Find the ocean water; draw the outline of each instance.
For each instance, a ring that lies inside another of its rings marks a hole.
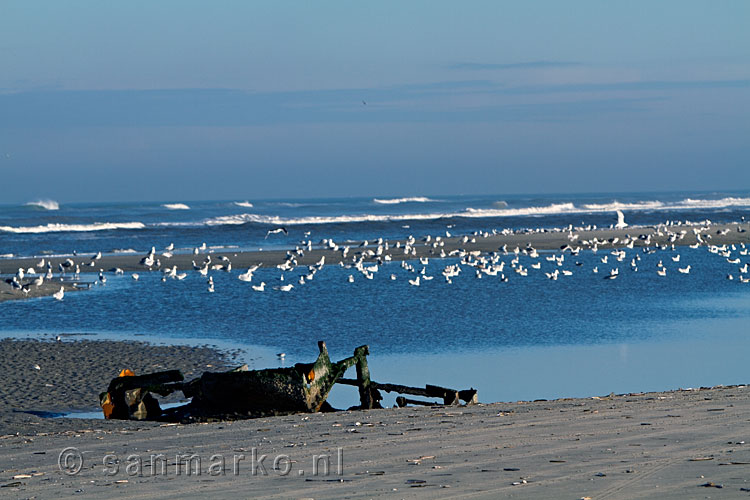
[[[650,254],[628,249],[625,261],[616,263],[608,251],[567,254],[562,266],[544,259],[554,253],[541,252],[541,267],[523,278],[510,270],[511,255],[503,257],[508,283],[487,275],[478,280],[469,266],[449,284],[440,273],[445,266],[458,263],[457,259],[432,259],[425,267],[415,260],[412,265],[434,279],[414,288],[407,281],[414,276],[397,262],[385,264],[370,281],[353,269],[327,265],[303,286],[296,282],[306,269],[283,274],[277,269],[259,268],[250,284],[236,279],[241,270],[213,273],[216,292],[207,293],[205,278],[190,270],[187,279],[161,281],[161,273],[141,273],[140,281],[114,275],[88,292],[68,293],[62,303],[49,298],[0,303],[0,335],[94,333],[102,336],[167,342],[177,338],[202,343],[245,346],[255,368],[278,365],[273,352],[286,352],[286,364],[315,359],[317,340],[325,340],[334,359],[348,356],[357,345],[370,345],[372,378],[384,382],[478,388],[483,401],[546,398],[749,382],[750,377],[743,359],[750,351],[750,285],[725,276],[738,274],[738,265],[702,248],[679,247]],[[170,243],[185,252],[205,242],[211,249],[293,248],[308,231],[313,242],[328,237],[340,242],[382,237],[388,239],[510,228],[560,228],[571,224],[607,227],[616,222],[615,210],[622,210],[629,224],[655,224],[666,220],[730,222],[750,217],[749,192],[548,196],[418,197],[401,199],[243,200],[216,202],[165,201],[158,203],[57,205],[50,200],[34,204],[0,207],[0,254],[21,256],[124,251],[146,252],[152,245],[160,249]],[[555,269],[573,272],[553,282],[544,275]],[[271,289],[286,282],[296,284],[289,294]],[[352,396],[342,388],[333,400],[346,403]],[[602,279],[615,266],[621,274],[615,281]],[[668,269],[666,278],[655,274],[660,259]],[[264,281],[268,286],[265,292],[254,292],[249,286]],[[283,224],[290,235],[265,234]],[[520,255],[520,263],[529,269],[533,259]],[[738,246],[732,254],[748,262]],[[689,275],[676,271],[690,264]],[[629,263],[636,258],[637,272]]]

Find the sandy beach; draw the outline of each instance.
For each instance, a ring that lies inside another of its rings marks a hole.
[[[634,226],[623,229],[607,229],[563,231],[524,231],[505,234],[473,235],[466,241],[461,237],[442,238],[443,246],[435,247],[422,241],[423,235],[414,235],[417,240],[413,247],[417,255],[405,255],[402,250],[392,248],[398,243],[403,245],[404,241],[390,241],[392,260],[406,260],[421,257],[435,257],[441,250],[447,253],[459,249],[467,251],[495,252],[504,247],[511,253],[516,246],[523,250],[528,245],[540,250],[559,250],[567,245],[584,249],[592,247],[591,242],[596,239],[600,248],[621,248],[630,237],[635,248],[645,246],[645,238],[649,237],[650,244],[684,246],[696,244],[697,240],[694,231],[702,229],[700,233],[705,242],[715,245],[750,244],[750,222],[701,225],[671,225],[667,227]],[[82,272],[96,273],[101,269],[107,272],[117,269],[127,272],[148,272],[148,268],[139,263],[148,250],[144,249],[143,254],[106,254],[96,261],[94,266],[89,266],[91,255],[79,255],[73,259],[80,267]],[[272,267],[282,263],[287,255],[287,250],[265,250],[261,251],[219,251],[211,253],[213,260],[223,256],[229,258],[235,270],[257,265]],[[63,286],[67,292],[80,290],[73,281],[60,282],[47,282],[40,287],[32,287],[27,294],[13,288],[2,280],[0,284],[0,301],[50,295]],[[326,264],[337,264],[343,260],[341,252],[320,248],[314,248],[297,259],[300,265],[313,265],[324,256]],[[174,254],[171,258],[160,257],[162,269],[175,266],[181,271],[192,270],[192,261],[200,262],[207,254]],[[0,259],[0,274],[11,275],[21,268],[27,269],[35,265],[41,257]],[[352,242],[348,260],[364,251],[359,242]],[[57,266],[69,257],[47,258],[57,276]],[[684,236],[670,243],[669,233],[678,234],[684,232]],[[293,250],[295,242],[289,241],[289,248]],[[371,240],[368,248],[376,247]],[[576,238],[571,241],[570,233]]]
[[[4,382],[0,399],[3,417],[0,429],[0,495],[10,498],[110,497],[127,498],[435,498],[746,498],[748,493],[750,391],[744,385],[641,394],[600,395],[589,398],[528,402],[502,402],[463,407],[423,407],[295,415],[240,421],[182,425],[147,422],[41,418],[26,411],[94,408],[99,393],[117,369],[126,365],[142,370],[178,367],[191,375],[227,359],[209,348],[146,346],[136,343],[98,341],[52,342],[2,340]],[[52,389],[36,382],[39,377],[55,382]],[[183,465],[189,456],[190,475]]]

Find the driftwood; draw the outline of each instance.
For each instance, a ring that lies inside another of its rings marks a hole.
[[[162,412],[158,402],[150,393],[154,393],[165,396],[182,389],[181,381],[185,379],[178,369],[139,376],[123,376],[113,379],[108,386],[107,392],[100,394],[100,401],[105,417],[109,419],[122,419],[145,420],[158,418]]]
[[[393,392],[442,399],[444,405],[458,405],[461,400],[469,404],[477,403],[476,390],[459,391],[431,385],[417,388],[394,384],[384,384],[371,381],[367,362],[368,346],[361,346],[355,349],[352,356],[335,363],[330,361],[325,341],[318,344],[320,353],[314,363],[297,363],[293,367],[258,370],[249,370],[246,365],[227,372],[206,372],[200,377],[185,383],[180,371],[174,370],[138,376],[121,376],[111,380],[107,392],[100,394],[100,402],[106,418],[140,420],[185,421],[234,418],[247,418],[305,412],[327,411],[332,408],[326,402],[329,392],[336,383],[358,386],[361,404],[356,409],[381,408],[380,402],[382,398],[379,391]],[[192,400],[185,405],[163,410],[152,393],[166,396],[178,390]],[[438,404],[399,397],[396,402],[401,406],[408,404]],[[356,365],[357,380],[341,378],[345,372]]]
[[[401,394],[407,394],[426,397],[432,397],[444,399],[442,405],[459,405],[461,400],[468,404],[475,404],[478,402],[477,397],[477,391],[473,389],[459,391],[432,385],[427,385],[423,388],[412,387],[396,384],[381,383],[370,381],[369,385],[372,389],[383,391],[389,393],[393,392]],[[340,379],[338,383],[346,385],[359,386],[358,380],[346,379]],[[425,403],[430,405],[439,403],[430,403],[419,401],[403,399],[416,405]]]

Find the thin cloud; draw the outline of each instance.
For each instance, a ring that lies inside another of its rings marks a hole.
[[[750,87],[750,80],[746,79],[736,80],[694,80],[672,81],[660,81],[654,80],[646,81],[596,83],[559,84],[518,87],[504,90],[504,93],[513,94],[542,94],[566,92],[620,91],[650,91],[696,89],[721,89],[744,88]]]
[[[151,90],[67,91],[44,90],[9,94],[0,92],[0,129],[90,127],[248,126],[287,123],[368,123],[440,121],[496,121],[569,117],[612,112],[640,112],[649,109],[651,101],[643,97],[669,99],[675,91],[693,89],[750,89],[750,80],[653,81],[542,85],[511,87],[487,81],[437,82],[378,88],[316,90],[291,92],[251,92],[227,89],[173,89]],[[627,95],[608,96],[600,94],[598,102],[588,95],[573,102],[499,103],[501,97],[519,95],[588,94],[592,92],[627,92]],[[644,92],[659,92],[655,96]]]
[[[583,63],[566,61],[548,61],[542,60],[540,61],[533,61],[510,63],[488,63],[466,62],[457,63],[449,66],[450,69],[459,70],[484,71],[491,70],[533,69],[557,68],[581,66]]]

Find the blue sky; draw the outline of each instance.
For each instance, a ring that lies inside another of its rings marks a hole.
[[[43,196],[65,201],[212,199],[392,195],[749,189],[750,180],[750,1],[700,1],[619,2],[356,2],[3,2],[0,8],[0,162],[6,202],[23,202]]]

